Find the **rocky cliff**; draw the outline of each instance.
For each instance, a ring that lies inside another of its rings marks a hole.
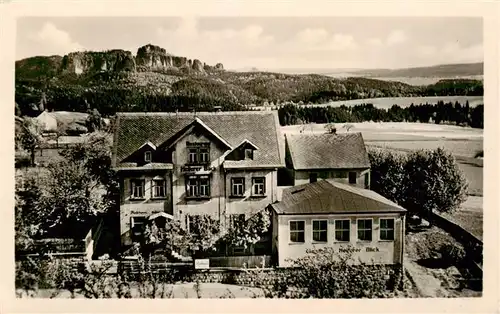
[[[208,65],[197,59],[192,60],[185,57],[171,55],[163,48],[149,44],[138,49],[136,56],[129,51],[117,49],[99,52],[89,51],[69,53],[63,57],[57,56],[43,57],[41,56],[24,59],[16,62],[16,72],[22,76],[23,73],[33,74],[33,69],[42,66],[43,72],[54,76],[60,74],[89,74],[105,72],[127,72],[178,71],[193,73],[202,73],[218,71],[222,71],[224,68],[222,64],[218,63],[214,66]]]
[[[214,66],[210,66],[197,59],[192,60],[185,57],[174,56],[166,52],[166,50],[158,46],[148,44],[138,49],[136,57],[136,63],[139,71],[157,71],[173,69],[178,69],[191,70],[195,72],[216,71],[224,70],[222,63],[218,63]]]
[[[136,63],[134,57],[130,51],[120,50],[112,50],[104,52],[79,52],[71,53],[63,57],[61,67],[61,73],[72,73],[79,74],[92,72],[109,72],[132,71],[136,71]]]

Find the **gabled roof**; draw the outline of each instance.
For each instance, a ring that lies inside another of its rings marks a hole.
[[[199,125],[223,144],[229,149],[232,149],[232,146],[223,138],[212,129],[208,126],[200,119],[197,117],[195,117],[191,124],[190,124],[182,130],[175,134],[175,139],[171,137],[171,141],[168,141],[168,143],[166,147],[170,148],[171,147],[175,145],[183,136],[185,134],[189,132],[195,125]]]
[[[277,112],[261,111],[244,111],[240,112],[200,112],[195,115],[191,113],[117,113],[116,126],[114,137],[112,163],[114,167],[118,167],[122,160],[135,151],[147,141],[159,147],[163,144],[172,142],[195,121],[211,132],[232,147],[239,145],[246,139],[259,148],[259,155],[252,161],[257,165],[273,165],[277,167],[284,167],[284,143],[281,139]]]
[[[356,169],[369,168],[370,164],[368,154],[361,133],[350,133],[332,134],[326,133],[324,134],[310,134],[286,135],[286,139],[290,153],[290,156],[295,170],[323,169]]]
[[[149,141],[146,141],[144,144],[139,147],[139,149],[140,149],[145,146],[148,146],[155,150],[156,150],[157,146],[156,148],[156,145],[155,145]]]
[[[292,187],[284,190],[282,196],[282,201],[271,205],[278,214],[326,214],[349,213],[374,213],[378,212],[391,213],[405,212],[406,210],[400,206],[373,191],[349,185],[336,182],[332,180],[320,180],[320,181]]]
[[[258,147],[250,141],[248,139],[244,139],[240,144],[236,146],[233,150],[237,149],[243,146],[243,145],[247,146],[248,145],[252,147],[256,150],[258,149]]]

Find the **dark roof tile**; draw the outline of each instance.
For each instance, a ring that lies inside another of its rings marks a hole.
[[[341,134],[312,134],[286,135],[286,137],[294,170],[320,169],[352,169],[369,168],[370,164],[368,154],[361,133],[345,133]]]
[[[253,164],[284,166],[284,144],[281,139],[277,112],[260,111],[252,112],[244,111],[242,112],[219,112],[215,113],[201,112],[195,114],[191,113],[118,113],[117,117],[112,160],[113,166],[117,166],[124,159],[148,141],[157,146],[161,145],[169,140],[198,118],[206,125],[232,146],[235,147],[245,140],[252,142],[259,148],[259,153]]]
[[[281,201],[272,205],[278,214],[324,214],[347,213],[396,212],[405,212],[405,209],[373,191],[349,185],[336,182],[332,180],[320,180],[320,181],[297,186],[286,189],[283,192]]]

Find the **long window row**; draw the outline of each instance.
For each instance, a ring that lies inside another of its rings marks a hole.
[[[334,233],[333,237],[336,242],[350,242],[351,232],[351,221],[348,219],[342,219],[334,221]],[[328,242],[328,220],[312,220],[312,242]],[[372,241],[373,227],[373,219],[357,219],[357,241]],[[305,242],[305,221],[301,220],[289,221],[290,233],[290,242],[302,243]],[[394,240],[394,218],[380,218],[380,227],[379,240],[391,241]]]
[[[131,182],[131,199],[144,199],[146,196],[145,186],[146,180],[144,179],[132,179]],[[152,179],[151,182],[151,198],[166,198],[166,180],[162,179]]]
[[[243,197],[245,193],[245,177],[232,177],[231,180],[231,197]],[[252,177],[252,196],[266,196],[266,182],[265,177]]]

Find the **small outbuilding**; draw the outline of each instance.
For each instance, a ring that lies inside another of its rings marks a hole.
[[[269,205],[272,213],[272,248],[274,257],[279,267],[286,267],[291,265],[290,260],[304,256],[308,249],[317,249],[327,247],[333,247],[337,253],[342,254],[350,250],[354,251],[352,258],[368,263],[383,264],[403,264],[405,214],[406,210],[393,202],[370,190],[326,179],[285,189],[280,202]]]

